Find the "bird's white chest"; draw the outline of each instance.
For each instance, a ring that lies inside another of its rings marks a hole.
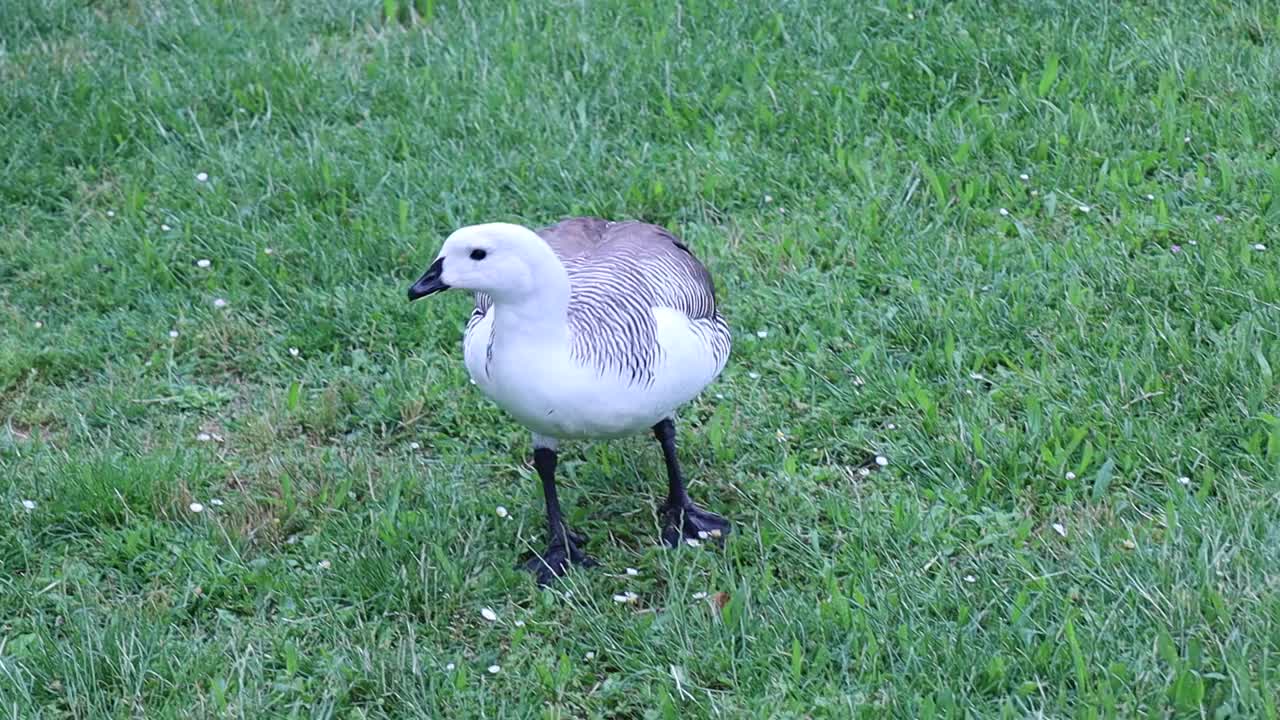
[[[594,368],[574,362],[567,343],[543,342],[530,337],[506,338],[501,333],[490,342],[494,329],[490,318],[485,318],[472,329],[465,341],[466,364],[473,380],[482,392],[520,423],[536,433],[559,438],[602,438],[619,437],[646,430],[668,414],[676,404],[647,388],[629,383],[618,377],[600,373]]]

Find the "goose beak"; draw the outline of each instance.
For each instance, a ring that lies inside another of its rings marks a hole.
[[[427,270],[408,290],[408,299],[412,301],[447,289],[451,287],[440,280],[443,269],[443,257],[436,259]]]

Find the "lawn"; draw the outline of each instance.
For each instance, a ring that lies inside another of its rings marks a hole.
[[[1134,717],[1277,718],[1280,708],[1280,12],[1272,2],[779,2],[748,9],[710,0],[473,2],[418,0],[415,14],[375,1],[4,0],[0,13],[0,716],[8,718],[559,718]],[[712,270],[736,346],[723,376],[679,416],[680,452],[696,500],[736,523],[726,545],[660,549],[656,508],[666,490],[661,454],[651,437],[563,448],[560,499],[601,565],[540,592],[516,561],[544,543],[542,501],[527,434],[469,385],[459,344],[470,301],[458,292],[409,305],[404,293],[455,227],[498,219],[540,226],[575,213],[650,220],[672,227]]]

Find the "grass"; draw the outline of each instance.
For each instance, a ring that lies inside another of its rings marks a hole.
[[[785,2],[750,9],[702,0],[486,3],[319,0],[310,3],[10,0],[0,13],[0,714],[11,718],[771,717],[1277,717],[1280,696],[1280,14],[1271,2]],[[562,457],[562,500],[603,565],[541,594],[514,562],[542,541],[541,499],[526,434],[473,391],[461,363],[460,335],[469,300],[457,294],[409,305],[402,294],[455,226],[504,218],[538,226],[575,213],[649,219],[675,228],[714,271],[737,344],[724,376],[680,417],[681,451],[698,499],[738,524],[725,548],[656,549],[662,461],[651,439],[569,446]]]

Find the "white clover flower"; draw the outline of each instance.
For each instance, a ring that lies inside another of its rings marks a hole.
[[[481,616],[486,620],[490,622],[495,622],[497,619],[497,615],[495,611],[487,607],[481,608]]]
[[[196,261],[196,266],[202,269],[208,269],[211,265],[211,261],[208,259],[200,259]]]
[[[197,502],[191,502],[188,507],[191,512],[195,513],[199,513],[203,512],[205,508],[201,503]]]
[[[209,177],[206,172],[201,171],[197,173],[195,177],[197,181],[203,183],[208,181]]]

